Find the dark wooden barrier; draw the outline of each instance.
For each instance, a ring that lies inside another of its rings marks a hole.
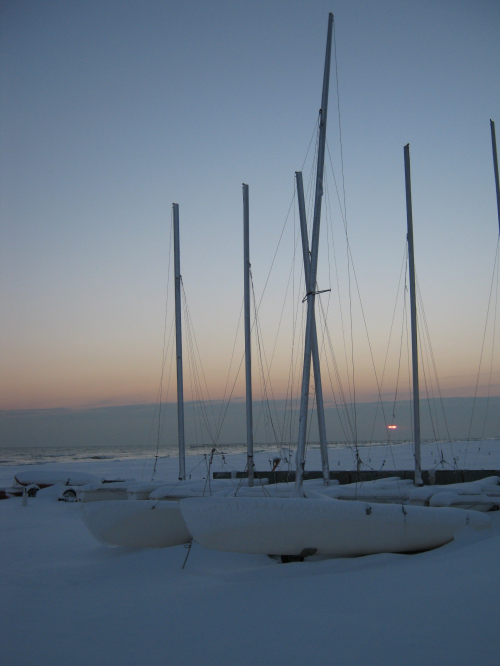
[[[444,485],[456,483],[475,481],[491,476],[500,476],[500,470],[436,470],[432,471],[422,470],[422,478],[424,485]],[[397,476],[403,479],[414,479],[414,470],[386,470],[384,471],[330,471],[330,479],[338,480],[341,485],[345,484],[382,479]],[[295,471],[254,471],[255,478],[267,478],[271,484],[293,482],[295,481]],[[247,479],[247,472],[213,472],[213,479],[227,479],[232,478]],[[303,480],[322,478],[322,471],[305,471]]]

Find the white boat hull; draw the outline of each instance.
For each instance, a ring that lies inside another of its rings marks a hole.
[[[112,501],[91,502],[83,505],[83,511],[84,521],[91,534],[99,541],[107,545],[118,546],[160,548],[184,544],[190,541],[191,537],[179,509],[179,503],[174,501],[122,501],[118,502]]]
[[[207,548],[221,551],[298,556],[307,548],[319,555],[346,557],[388,552],[395,553],[415,552],[429,550],[450,542],[458,531],[467,527],[482,529],[492,526],[490,519],[483,514],[453,509],[439,509],[327,499],[323,500],[295,498],[288,499],[211,497],[202,500],[186,499],[180,501],[180,508],[188,529],[196,541]]]

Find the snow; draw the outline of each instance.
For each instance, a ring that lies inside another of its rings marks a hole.
[[[17,472],[15,476],[15,480],[18,484],[25,485],[36,484],[40,486],[57,484],[74,485],[78,486],[87,484],[96,483],[100,481],[95,475],[87,473],[77,472],[66,473],[63,471],[49,471],[36,469],[38,470],[33,470]]]
[[[464,530],[450,543],[438,549],[415,555],[378,555],[347,559],[319,559],[283,565],[263,555],[233,554],[207,550],[195,543],[189,551],[183,546],[161,549],[105,548],[87,530],[82,519],[82,505],[55,501],[60,488],[42,490],[23,507],[21,497],[0,501],[2,617],[0,663],[56,665],[83,664],[132,666],[165,664],[239,666],[302,666],[306,663],[383,666],[399,665],[412,666],[478,666],[495,664],[500,644],[496,619],[499,593],[500,512],[487,513],[493,528],[479,531]],[[112,461],[43,465],[48,472],[57,469],[149,480],[152,470],[141,460]],[[169,484],[175,480],[177,460],[172,458],[161,461],[158,477]],[[3,467],[0,482],[9,485],[21,467]],[[499,469],[498,459],[490,456],[488,468]],[[228,463],[242,470],[241,457]],[[196,473],[201,481],[204,474],[201,463]]]

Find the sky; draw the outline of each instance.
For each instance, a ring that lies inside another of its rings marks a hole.
[[[321,324],[325,398],[330,407],[339,396],[331,349],[335,355],[347,400],[374,400],[380,389],[385,399],[409,397],[406,334],[400,279],[406,236],[403,146],[410,142],[417,274],[440,387],[445,397],[474,395],[498,235],[489,120],[495,120],[500,135],[500,3],[493,1],[294,0],[189,2],[106,0],[26,2],[2,2],[0,20],[1,218],[0,299],[1,314],[0,409],[84,408],[155,402],[163,369],[162,399],[175,400],[170,334],[173,311],[171,244],[171,203],[180,206],[181,269],[192,328],[185,329],[186,399],[244,396],[243,373],[237,374],[243,348],[243,330],[238,324],[243,294],[241,183],[249,183],[252,271],[259,311],[259,339],[254,325],[254,393],[257,400],[266,392],[283,401],[300,379],[301,323],[304,311],[293,172],[304,168],[304,183],[309,183],[321,90],[328,11],[334,11],[336,52],[332,65],[328,135],[329,154],[318,275],[326,324]],[[491,395],[500,395],[500,358],[493,348],[490,316],[480,379],[482,396],[491,370]],[[345,229],[334,182],[345,214],[352,264],[348,268]],[[192,376],[204,376],[197,394]]]

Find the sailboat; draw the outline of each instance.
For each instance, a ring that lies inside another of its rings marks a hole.
[[[180,509],[189,531],[197,542],[206,547],[223,551],[281,555],[284,561],[313,555],[350,556],[388,552],[400,553],[420,551],[438,547],[452,540],[458,531],[465,528],[482,529],[492,526],[489,518],[481,513],[457,509],[416,506],[406,506],[400,498],[399,504],[387,504],[364,501],[348,502],[304,488],[305,447],[312,358],[316,380],[320,377],[314,359],[314,350],[317,346],[315,323],[315,303],[326,134],[333,19],[331,12],[329,16],[320,116],[315,199],[310,258],[307,236],[302,235],[307,308],[298,441],[296,456],[295,486],[291,497],[255,497],[250,490],[243,496],[205,498],[202,502],[192,499],[180,500]],[[409,146],[405,146],[408,226],[411,257],[413,263],[413,247],[411,231],[411,191],[409,185]],[[415,486],[421,486],[420,447],[420,432],[415,430]],[[301,174],[297,179],[301,230],[306,229]],[[414,364],[414,407],[416,420],[418,416],[418,373]],[[414,363],[416,359],[416,312],[414,304],[412,308]],[[329,479],[328,467],[323,464],[326,485]],[[412,290],[415,304],[415,286],[413,281]]]
[[[97,540],[106,545],[136,547],[169,547],[189,543],[192,538],[179,509],[179,499],[192,497],[199,498],[207,494],[206,482],[186,479],[184,417],[183,366],[181,315],[181,287],[179,221],[179,204],[173,203],[175,296],[176,353],[177,367],[177,397],[179,464],[178,482],[170,483],[159,481],[144,483],[131,482],[119,484],[96,484],[81,487],[76,496],[83,504],[83,520],[90,532]],[[238,482],[229,480],[213,480],[210,484],[210,492],[235,487]],[[259,485],[268,480],[258,480]]]
[[[261,487],[265,480],[254,478],[252,418],[249,276],[249,206],[248,185],[243,185],[244,230],[247,453],[248,488],[240,489],[237,496],[232,481],[214,480],[211,484],[216,496],[206,497],[203,485],[186,480],[185,460],[180,297],[179,206],[173,205],[174,231],[178,429],[179,437],[179,484],[140,484],[127,488],[127,499],[140,501],[101,501],[84,504],[84,520],[91,533],[105,544],[141,547],[166,547],[187,543],[193,538],[206,547],[225,551],[280,555],[286,560],[314,555],[351,556],[384,552],[413,552],[437,547],[451,541],[459,530],[466,528],[482,529],[490,527],[490,518],[473,511],[445,508],[446,504],[433,504],[429,494],[412,497],[422,483],[421,475],[419,429],[415,430],[415,485],[392,479],[351,487],[330,485],[315,316],[316,281],[321,213],[333,18],[330,13],[329,18],[320,118],[315,200],[311,247],[309,251],[302,179],[300,171],[296,174],[306,287],[307,313],[295,482],[293,490],[285,487],[265,496]],[[304,481],[305,453],[311,361],[313,366],[316,389],[322,463],[323,489]],[[409,146],[405,146],[405,167],[407,189],[408,240],[413,271],[413,253],[409,164]],[[414,416],[418,424],[418,366],[414,365]],[[483,495],[495,503],[492,479]],[[416,314],[412,306],[412,322],[415,332],[412,342],[416,351]]]

